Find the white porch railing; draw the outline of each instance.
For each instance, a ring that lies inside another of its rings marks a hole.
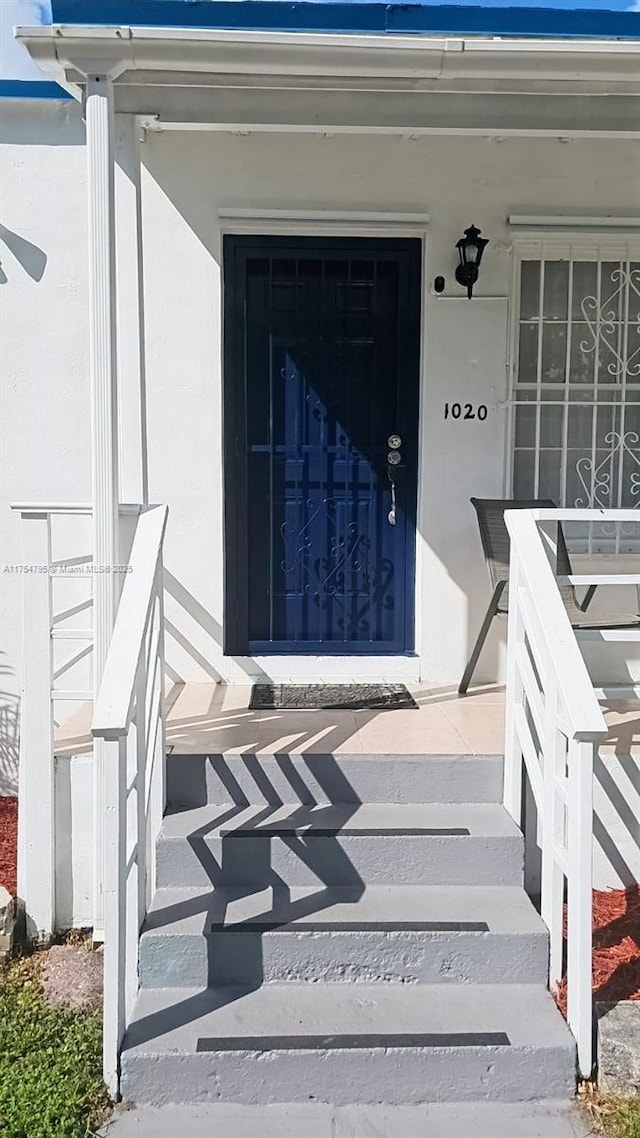
[[[93,700],[93,587],[95,578],[91,550],[90,503],[14,503],[11,508],[21,515],[23,562],[13,567],[23,581],[23,668],[20,719],[18,892],[27,912],[29,936],[46,938],[56,929],[54,832],[55,806],[54,730],[62,707]],[[141,509],[136,505],[120,506],[121,521],[131,522]],[[96,889],[96,906],[102,901]]]
[[[507,510],[505,517],[511,540],[506,715],[504,804],[519,825],[523,823],[523,774],[525,770],[537,809],[539,843],[541,848],[541,912],[550,934],[549,986],[553,991],[563,976],[565,880],[567,905],[566,926],[567,1019],[577,1041],[579,1069],[583,1077],[591,1076],[593,1064],[592,961],[593,773],[594,751],[607,734],[606,724],[591,680],[557,584],[555,572],[556,542],[539,527],[544,522],[636,522],[638,516],[633,510],[541,510]],[[580,584],[627,584],[630,580],[610,574],[581,574]],[[629,632],[606,632],[601,639],[629,639]]]
[[[162,548],[167,516],[166,506],[150,508],[139,517],[129,562],[131,569],[125,580],[95,711],[92,730],[95,737],[105,740],[106,775],[104,897],[105,944],[104,953],[104,1079],[114,1095],[118,1092],[119,1052],[128,1018],[131,1014],[138,987],[138,934],[148,906],[155,877],[155,845],[165,806],[164,737],[163,580]]]

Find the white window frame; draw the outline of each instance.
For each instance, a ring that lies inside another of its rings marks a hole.
[[[541,261],[564,260],[570,262],[640,261],[640,237],[599,231],[589,232],[561,232],[556,231],[521,236],[513,241],[511,304],[508,355],[508,402],[505,483],[506,497],[513,497],[514,485],[516,408],[519,402],[516,398],[518,367],[521,297],[521,269],[523,261],[532,260]],[[566,463],[568,423],[569,417],[565,410],[563,416],[563,439],[561,451],[562,461]],[[535,447],[537,471],[540,452],[540,432],[541,416],[537,416]],[[541,381],[542,346],[538,344],[538,385]],[[570,403],[571,387],[565,384],[564,397],[565,409]],[[570,320],[572,296],[572,274],[569,281],[568,311]],[[531,404],[537,407],[543,403],[539,391]],[[640,404],[640,382],[634,386],[636,401]],[[620,404],[624,406],[627,384],[625,380]],[[566,471],[562,471],[561,486],[566,488]],[[598,406],[596,381],[593,402]],[[544,275],[541,271],[540,288],[544,288]],[[571,339],[567,336],[567,354],[570,350]],[[543,321],[540,326],[542,336]]]

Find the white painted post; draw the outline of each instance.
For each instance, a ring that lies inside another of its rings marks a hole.
[[[146,694],[147,667],[153,667],[153,662],[145,659],[145,647],[143,643],[135,684],[135,707],[133,720],[129,732],[130,736],[134,733],[136,791],[135,795],[136,815],[135,819],[137,852],[136,862],[137,890],[135,931],[137,957],[137,939],[139,930],[146,914],[147,886],[147,834],[146,813],[147,781],[151,776],[151,771],[147,731],[149,726],[153,728],[149,716],[151,700],[147,707]]]
[[[147,878],[147,904],[150,899],[156,881],[156,842],[166,807],[166,755],[164,693],[165,681],[164,638],[163,567],[161,555],[157,568],[155,588],[157,597],[156,604],[157,608],[156,615],[159,630],[158,647],[158,662],[159,712],[157,721],[153,726],[155,737],[151,742],[153,749],[149,759],[152,765],[150,774],[151,782],[149,800],[147,854],[148,863]]]
[[[592,940],[593,786],[593,744],[571,740],[569,747],[569,770],[568,879],[567,945],[568,1022],[577,1041],[579,1071],[585,1079],[591,1076],[593,1063],[592,1018]]]
[[[145,505],[148,501],[146,414],[146,388],[144,342],[144,300],[143,295],[140,163],[138,131],[135,115],[116,114],[116,132],[115,205],[116,233],[116,290],[117,298],[119,445],[120,460],[119,473],[121,502]]]
[[[54,796],[54,773],[52,701],[51,579],[49,569],[51,558],[51,535],[49,514],[22,514],[24,563],[28,568],[23,577],[24,627],[19,780],[19,800],[18,895],[26,910],[27,932],[30,937],[46,939],[55,929]]]
[[[125,925],[125,960],[122,978],[125,990],[125,1019],[130,1021],[138,989],[138,945],[141,920],[139,912],[140,888],[140,876],[144,869],[144,856],[140,851],[141,834],[144,830],[140,823],[140,776],[144,785],[144,759],[140,762],[140,750],[144,745],[144,713],[137,700],[137,694],[145,679],[139,664],[135,683],[136,703],[125,741],[127,755],[125,812],[127,841],[127,866],[125,874],[124,891],[121,901],[120,917]]]
[[[509,581],[506,695],[504,783],[504,806],[518,825],[522,825],[522,751],[518,736],[516,722],[516,708],[523,705],[523,683],[518,669],[517,658],[517,646],[524,641],[524,630],[518,602],[519,588],[519,571],[517,555],[512,545]]]
[[[107,75],[92,75],[87,78],[85,110],[87,163],[89,274],[89,361],[92,419],[92,514],[94,570],[114,565],[117,559],[118,493],[116,315],[115,274],[114,115],[112,81]],[[104,854],[105,781],[114,775],[106,769],[106,752],[103,740],[96,739],[94,745],[95,778],[94,783],[94,935],[98,938],[104,934],[103,888],[105,867]],[[116,599],[114,572],[95,571],[93,581],[94,643],[94,693],[98,694],[114,624]]]
[[[125,736],[117,739],[103,739],[103,755],[111,776],[105,782],[105,851],[104,910],[105,923],[112,934],[105,939],[104,950],[103,1070],[103,1077],[112,1096],[117,1097],[119,1089],[119,1052],[126,1025],[126,970],[127,924],[126,902],[127,888],[127,829],[126,825],[127,807],[126,781],[127,775],[127,741]]]
[[[543,790],[541,858],[541,915],[549,931],[550,941],[549,976],[549,986],[552,991],[562,977],[563,935],[563,875],[555,857],[556,837],[556,780],[558,756],[558,735],[557,726],[558,700],[556,683],[552,673],[548,676],[544,704],[544,737],[541,741],[543,754]]]

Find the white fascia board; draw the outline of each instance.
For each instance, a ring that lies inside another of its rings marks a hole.
[[[616,229],[630,229],[635,231],[640,229],[640,217],[619,217],[607,215],[595,216],[549,215],[522,215],[510,214],[506,220],[511,227],[566,229],[595,229],[599,230]]]
[[[210,29],[88,27],[53,25],[45,27],[17,27],[15,35],[41,65],[47,60],[54,60],[73,71],[86,71],[87,64],[118,74],[125,70],[164,71],[215,73],[235,72],[277,74],[331,74],[363,76],[420,74],[436,77],[441,74],[443,53],[462,49],[461,41],[407,37],[307,35],[296,33],[238,32]]]
[[[131,29],[127,27],[86,27],[78,28],[59,25],[41,26],[17,26],[14,30],[15,37],[26,49],[34,60],[49,74],[56,74],[59,69],[76,89],[80,90],[79,84],[88,74],[104,74],[115,80],[126,67],[135,67],[131,49]]]
[[[640,41],[544,39],[523,38],[428,36],[421,35],[308,33],[298,32],[243,31],[209,28],[187,28],[71,25],[16,26],[15,33],[19,39],[111,40],[128,38],[143,41],[246,43],[339,47],[362,47],[386,50],[394,48],[416,51],[515,53],[587,55],[604,54],[637,56],[640,52]]]
[[[637,64],[640,53],[640,42],[473,38],[394,35],[327,34],[206,29],[106,27],[54,25],[16,28],[16,36],[38,62],[53,61],[74,73],[99,68],[116,76],[127,70],[224,72],[240,70],[247,73],[370,76],[403,76],[446,78],[517,74],[522,79],[576,79],[616,83],[631,79],[640,85]]]
[[[210,28],[134,27],[62,25],[16,26],[15,35],[21,40],[52,39],[70,41],[110,41],[127,38],[150,43],[204,43],[276,45],[295,45],[315,47],[364,47],[390,50],[390,46],[406,50],[418,48],[425,51],[464,50],[464,40],[454,37],[435,37],[408,35],[369,35],[295,32],[241,31]]]
[[[49,28],[40,26],[25,28],[19,26],[13,28],[13,36],[25,45],[31,56],[48,78],[67,91],[79,102],[82,97],[82,88],[76,83],[69,81],[64,64],[60,61],[55,50]],[[33,47],[22,39],[22,32],[28,33],[29,37],[33,37]],[[45,33],[41,36],[37,33]]]

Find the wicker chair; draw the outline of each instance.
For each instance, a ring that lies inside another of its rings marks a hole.
[[[555,503],[549,499],[520,501],[470,498],[477,514],[483,550],[493,590],[492,597],[471,655],[458,689],[460,695],[464,695],[467,691],[494,617],[508,613],[508,590],[510,546],[509,535],[504,518],[505,509],[555,508]],[[578,600],[574,587],[567,578],[572,572],[570,560],[561,526],[558,523],[557,550],[557,564],[558,586],[573,628],[578,629],[604,629],[640,627],[640,615],[618,614],[609,618],[595,615],[590,617],[587,612],[597,586],[589,586],[582,601]]]

